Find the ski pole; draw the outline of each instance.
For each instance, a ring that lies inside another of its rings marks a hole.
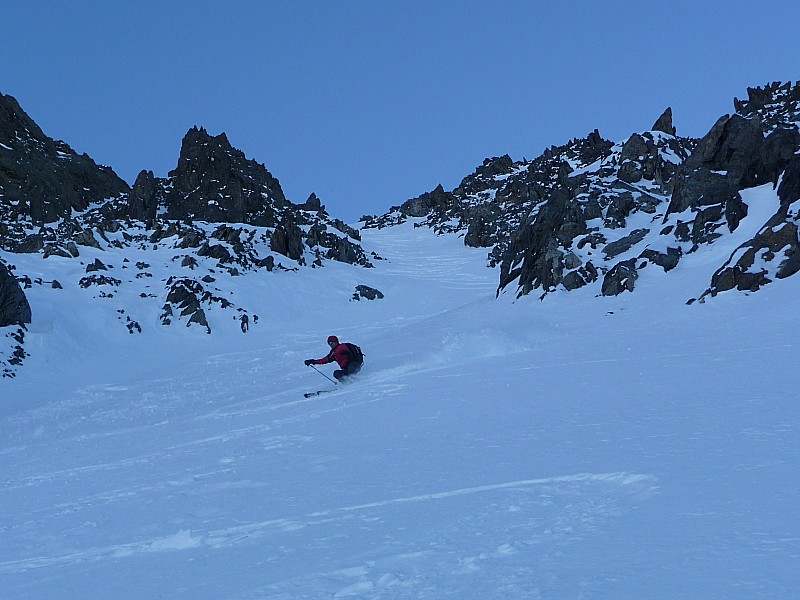
[[[314,365],[308,365],[310,366],[318,373],[336,385],[338,383],[323,373],[318,370]]]

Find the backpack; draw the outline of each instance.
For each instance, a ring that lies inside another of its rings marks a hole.
[[[349,351],[351,358],[356,361],[363,363],[364,361],[364,355],[362,351],[359,346],[351,343],[345,343]]]

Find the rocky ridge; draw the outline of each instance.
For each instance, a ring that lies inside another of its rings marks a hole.
[[[233,314],[231,321],[245,333],[259,320],[251,308],[236,305],[224,283],[232,276],[323,267],[328,260],[370,268],[372,258],[361,248],[359,231],[330,216],[314,193],[301,205],[287,200],[278,181],[266,168],[232,146],[224,133],[213,137],[204,128],[191,128],[184,138],[177,167],[164,179],[142,170],[131,188],[109,168],[96,165],[88,156],[75,153],[67,144],[47,137],[11,96],[0,95],[0,252],[0,307],[28,303],[23,290],[38,285],[57,292],[72,285],[88,292],[94,300],[107,303],[120,296],[135,296],[159,305],[158,320],[164,325],[185,324],[211,332],[209,312]],[[16,268],[15,255],[45,259],[77,262],[83,271],[74,281],[47,282]],[[15,327],[12,357],[0,360],[7,376],[25,357],[21,345],[32,313],[29,308],[16,311],[3,326]],[[124,315],[120,320],[131,334],[142,332],[139,316]],[[154,281],[155,273],[172,273],[161,281]],[[161,264],[151,266],[154,256]]]
[[[381,217],[363,217],[364,227],[383,227],[414,218],[416,225],[463,236],[466,246],[489,247],[488,266],[500,265],[499,293],[513,290],[518,298],[535,291],[543,296],[560,289],[569,291],[589,286],[599,295],[614,295],[634,290],[640,271],[652,264],[668,272],[704,245],[735,231],[749,210],[740,192],[763,185],[775,186],[781,201],[780,210],[715,273],[706,290],[697,290],[701,300],[732,288],[752,292],[775,278],[789,277],[800,269],[797,231],[800,161],[800,85],[774,83],[761,88],[748,88],[748,100],[734,100],[735,114],[723,116],[700,141],[678,136],[668,108],[647,132],[635,133],[618,144],[603,139],[596,130],[584,139],[548,149],[536,160],[515,162],[507,156],[487,160],[455,189],[447,192],[442,187],[397,206]]]

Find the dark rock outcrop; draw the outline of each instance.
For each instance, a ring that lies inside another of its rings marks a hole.
[[[363,299],[370,300],[383,299],[385,295],[377,289],[369,286],[363,285],[357,285],[354,293],[352,299],[357,301]]]
[[[45,244],[43,236],[37,234],[33,234],[26,237],[12,250],[17,253],[37,253],[43,249]]]
[[[317,212],[324,212],[325,209],[320,200],[315,193],[311,193],[305,203],[298,205],[298,208],[302,210]]]
[[[620,239],[605,246],[602,251],[609,259],[617,256],[626,252],[645,238],[650,231],[647,229],[636,229],[630,234]]]
[[[668,107],[664,112],[657,120],[652,127],[651,130],[666,133],[672,136],[676,136],[676,129],[673,124],[673,116],[671,107]]]
[[[615,296],[625,291],[633,291],[635,286],[635,282],[638,277],[638,273],[636,267],[636,259],[629,259],[615,265],[604,277],[602,284],[601,292],[603,296]]]
[[[195,221],[252,225],[271,228],[269,243],[272,251],[305,265],[304,254],[308,249],[322,248],[321,257],[363,266],[371,266],[363,250],[358,244],[347,239],[360,240],[359,232],[340,221],[329,217],[316,194],[311,194],[304,204],[296,205],[287,200],[278,180],[261,164],[248,158],[239,150],[233,147],[224,133],[213,137],[205,129],[196,127],[189,130],[183,140],[178,165],[165,179],[155,178],[151,172],[141,172],[127,202],[128,217],[150,223],[158,229],[163,229],[158,220],[166,219],[170,224],[159,239],[174,235],[178,228],[176,222],[181,221],[188,227]],[[202,241],[197,235],[184,236],[182,247],[198,247]],[[226,240],[233,245],[233,254],[240,255],[246,242],[238,240]],[[330,227],[345,234],[345,238],[327,232]],[[221,260],[230,262],[225,256],[218,256]],[[262,259],[252,260],[248,257],[247,264]],[[302,226],[310,226],[307,234]],[[204,248],[201,252],[208,253],[210,249]]]
[[[608,149],[590,164],[591,154],[570,158],[570,164],[582,167],[575,170],[564,165],[543,192],[542,199],[531,211],[527,222],[518,230],[503,258],[499,290],[516,283],[518,295],[524,295],[539,287],[546,293],[561,285],[568,290],[577,289],[598,280],[598,270],[606,272],[613,266],[603,267],[600,261],[609,261],[641,244],[651,232],[650,227],[639,227],[621,235],[611,233],[616,229],[627,229],[631,218],[651,214],[650,221],[658,217],[657,212],[665,202],[677,167],[676,160],[687,156],[693,145],[693,141],[673,137],[662,131],[634,134],[623,143]],[[623,280],[631,286],[636,273],[627,274],[621,267],[608,278],[607,291]],[[666,129],[669,114],[658,120]],[[603,257],[594,257],[593,252],[602,249]],[[607,238],[616,239],[607,244]]]
[[[758,232],[754,237],[740,246],[723,266],[714,273],[711,284],[701,297],[712,296],[728,290],[755,291],[774,280],[789,277],[800,271],[800,242],[798,238],[799,215],[795,204],[800,198],[800,83],[793,86],[789,84],[772,84],[763,88],[749,88],[747,101],[735,100],[737,124],[726,139],[727,130],[718,123],[709,135],[711,150],[707,150],[703,157],[713,167],[719,167],[724,158],[729,160],[729,184],[732,188],[728,193],[734,198],[725,205],[728,222],[732,213],[736,216],[742,212],[738,190],[766,183],[777,185],[777,195],[780,202],[778,210]],[[749,132],[757,127],[759,135]],[[740,120],[747,120],[748,125],[740,124]],[[723,158],[718,156],[724,148]]]
[[[618,145],[603,139],[596,130],[584,139],[548,149],[534,161],[513,161],[508,155],[488,159],[450,193],[441,187],[401,204],[382,217],[364,217],[365,226],[378,228],[399,223],[413,216],[439,233],[460,233],[466,246],[491,248],[488,258],[489,266],[501,265],[498,293],[514,285],[518,297],[539,289],[546,294],[560,287],[571,291],[595,282],[604,273],[600,293],[614,295],[633,288],[640,268],[651,263],[671,272],[685,256],[736,230],[752,211],[741,191],[766,184],[777,186],[782,207],[788,207],[800,199],[800,85],[774,84],[748,90],[748,101],[735,100],[736,114],[721,117],[701,140],[677,137],[671,107],[661,114],[649,131],[634,134]],[[771,231],[760,234],[736,255],[739,272],[734,286],[754,287],[751,281],[764,282],[750,272],[759,261],[749,262],[754,257],[775,262],[769,277],[786,277],[796,272],[800,257],[790,242],[780,251],[774,247],[785,235],[782,223],[800,224],[800,209],[792,208],[776,216]],[[712,289],[729,287],[733,272],[722,269]],[[630,252],[643,262],[617,261],[617,257]]]
[[[677,266],[682,254],[682,250],[678,247],[669,247],[665,252],[661,252],[651,249],[646,249],[638,256],[663,268],[664,271],[667,272],[673,269]]]
[[[692,227],[691,238],[695,245],[712,241],[719,236],[718,230],[724,226],[732,233],[749,211],[740,194],[741,190],[767,183],[777,184],[781,175],[793,163],[795,154],[800,147],[800,133],[796,123],[775,118],[772,107],[781,103],[773,96],[774,104],[765,104],[763,99],[772,92],[750,89],[751,102],[736,102],[737,114],[721,117],[705,137],[700,140],[694,153],[680,167],[675,180],[675,185],[667,215],[688,211],[694,218],[688,222]],[[798,119],[797,108],[786,105],[790,119]],[[791,195],[788,185],[784,190],[787,197]]]
[[[177,168],[169,173],[169,185],[165,186],[163,193],[167,218],[179,220],[199,220],[213,222],[246,223],[269,227],[277,226],[277,216],[288,204],[278,180],[261,164],[248,158],[239,150],[233,148],[224,133],[212,137],[203,127],[189,129],[183,140]],[[154,199],[147,176],[142,185],[142,197]]]
[[[800,270],[800,239],[798,239],[798,226],[793,222],[787,222],[779,217],[771,219],[773,224],[765,227],[751,240],[744,245],[745,251],[734,261],[729,261],[713,275],[710,287],[704,295],[712,295],[732,289],[743,291],[755,291],[775,278],[782,279],[795,274]],[[766,263],[778,262],[772,276],[766,267]],[[756,266],[757,261],[762,264]]]
[[[304,246],[302,233],[298,226],[289,220],[283,223],[276,228],[270,239],[270,246],[273,251],[277,253],[288,257],[294,260],[300,260],[302,256]]]
[[[13,97],[0,94],[0,193],[6,213],[5,218],[10,219],[13,214],[30,218],[36,224],[50,223],[70,215],[74,211],[84,211],[93,203],[127,194],[130,190],[129,186],[108,167],[99,166],[85,154],[79,155],[64,142],[54,140],[44,134]]]
[[[87,266],[85,272],[88,273],[98,271],[104,271],[108,270],[107,266],[101,261],[99,259],[95,259],[94,261]]]
[[[527,294],[535,287],[540,287],[545,291],[550,291],[562,281],[564,252],[559,250],[560,244],[557,233],[565,220],[572,197],[570,190],[562,187],[557,189],[547,203],[522,227],[513,241],[506,260],[501,267],[500,288],[517,279],[521,294]],[[517,261],[512,263],[511,256]]]
[[[128,200],[128,213],[130,218],[149,223],[154,223],[157,216],[158,207],[165,205],[164,189],[155,177],[152,171],[141,171],[134,184]]]
[[[426,216],[433,211],[445,211],[448,207],[456,205],[457,201],[454,195],[445,191],[441,184],[431,192],[426,193],[416,198],[407,201],[400,206],[400,213],[409,217],[422,217]]]
[[[201,306],[201,301],[206,296],[207,292],[199,282],[189,278],[170,278],[168,284],[167,302],[164,306],[161,318],[162,324],[169,325],[174,318],[188,317],[187,327],[193,324],[197,324],[206,329],[209,334],[211,330],[204,311]]]
[[[32,318],[32,314],[30,305],[24,293],[17,280],[11,273],[4,263],[0,260],[0,327],[5,327],[11,325],[20,325],[30,323]]]
[[[791,157],[788,163],[777,191],[782,206],[787,206],[792,204],[800,199],[800,154],[796,154]]]

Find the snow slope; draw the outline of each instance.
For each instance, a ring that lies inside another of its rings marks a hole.
[[[714,269],[737,247],[734,238],[701,250],[715,255],[682,261],[666,280],[657,268],[645,270],[634,294],[599,299],[582,290],[514,301],[506,294],[495,300],[497,272],[484,267],[485,252],[408,225],[364,232],[364,246],[387,259],[368,271],[342,264],[242,278],[234,298],[261,307],[259,326],[245,336],[230,327],[212,334],[142,322],[143,334],[132,335],[78,296],[56,304],[41,286],[29,290],[35,319],[25,343],[30,355],[16,378],[0,384],[0,597],[17,599],[72,598],[278,599],[311,598],[792,598],[800,587],[800,482],[796,385],[798,278],[777,281],[755,295],[724,294],[705,303],[685,304],[704,290]],[[305,400],[302,392],[334,387],[301,361],[324,355],[329,333],[362,345],[368,362],[354,384]],[[353,287],[361,282],[383,291],[385,300],[350,302]],[[45,270],[57,263],[16,257],[19,270]],[[764,224],[749,216],[738,230],[742,236]],[[771,190],[759,189],[765,203],[774,201]]]

